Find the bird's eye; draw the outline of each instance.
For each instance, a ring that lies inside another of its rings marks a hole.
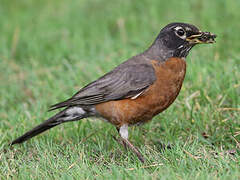
[[[176,35],[183,36],[185,35],[185,31],[182,29],[178,29],[176,33],[178,34]]]

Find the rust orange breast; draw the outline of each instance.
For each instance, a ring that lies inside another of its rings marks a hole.
[[[151,62],[154,68],[157,79],[144,93],[135,99],[126,99],[102,103],[95,106],[96,109],[101,116],[106,119],[113,124],[117,126],[121,126],[123,124],[136,124],[145,122],[152,119],[156,115],[164,110],[172,104],[178,95],[180,91],[185,75],[186,69],[186,64],[185,60],[178,58],[171,58],[164,62],[153,60]]]

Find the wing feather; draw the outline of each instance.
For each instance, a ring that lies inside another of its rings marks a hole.
[[[155,73],[154,69],[150,63],[134,63],[130,64],[124,63],[119,66],[112,71],[106,74],[97,80],[89,84],[83,88],[72,97],[67,100],[54,105],[49,108],[52,110],[64,107],[76,105],[83,106],[89,106],[113,100],[118,100],[128,98],[132,98],[137,97],[151,85],[156,80]]]

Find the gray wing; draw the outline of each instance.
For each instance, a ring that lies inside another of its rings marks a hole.
[[[129,98],[137,96],[150,86],[156,80],[155,73],[154,69],[150,63],[140,63],[142,64],[134,63],[123,63],[112,71],[106,74],[100,78],[84,87],[71,98],[63,102],[54,105],[50,107],[50,110],[58,109],[59,108],[77,105],[82,106],[89,106],[113,100],[117,100]]]

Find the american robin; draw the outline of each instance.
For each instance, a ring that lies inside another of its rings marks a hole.
[[[94,116],[103,118],[115,126],[120,135],[124,145],[132,150],[138,157],[140,161],[144,162],[144,159],[140,152],[132,145],[128,139],[128,126],[133,125],[141,124],[150,120],[156,115],[163,111],[171,105],[179,94],[185,76],[186,68],[186,63],[185,59],[189,52],[196,44],[207,43],[211,43],[215,42],[216,35],[209,32],[203,32],[193,25],[184,23],[170,23],[162,29],[156,39],[148,49],[124,62],[103,76],[87,85],[70,98],[65,101],[61,102],[50,107],[50,110],[65,108],[55,115],[13,141],[11,145],[23,142],[53,127],[66,122],[75,121],[85,118]]]

